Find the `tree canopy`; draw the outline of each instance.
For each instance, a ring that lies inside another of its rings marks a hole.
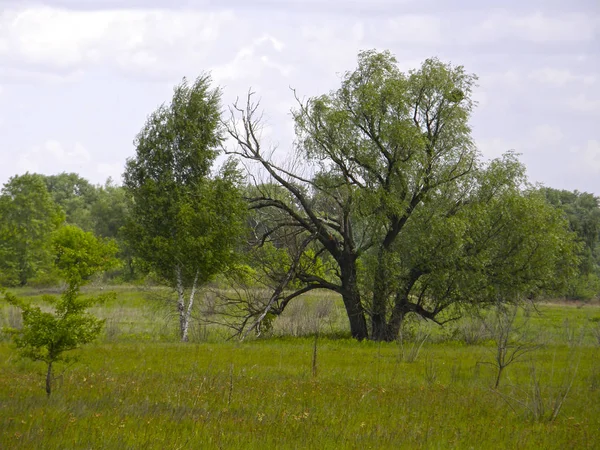
[[[211,168],[220,148],[223,139],[220,121],[220,90],[210,88],[210,77],[202,76],[190,84],[185,80],[175,88],[171,103],[160,107],[150,116],[136,140],[136,156],[128,160],[123,183],[133,199],[130,220],[126,228],[128,243],[134,251],[163,281],[177,290],[181,340],[187,340],[188,325],[196,289],[222,270],[232,260],[243,223],[244,207],[238,188],[240,174],[233,163],[226,163],[215,177],[210,175]],[[186,304],[185,298],[186,291],[190,293]]]
[[[342,295],[353,337],[387,340],[396,338],[404,317],[410,313],[441,323],[454,317],[463,307],[516,300],[558,286],[554,281],[565,279],[574,256],[574,244],[562,217],[526,187],[523,168],[511,154],[487,164],[482,163],[472,140],[469,119],[474,106],[471,94],[477,78],[460,67],[428,59],[419,69],[402,74],[390,52],[360,52],[357,69],[344,75],[339,90],[301,102],[293,113],[296,125],[296,166],[280,166],[268,157],[259,138],[260,118],[251,94],[245,106],[234,105],[228,131],[238,146],[230,152],[261,167],[268,176],[268,182],[257,185],[258,193],[249,199],[251,207],[269,218],[262,232],[261,244],[282,233],[296,241],[289,248],[293,261],[286,276],[280,275],[278,279],[301,283],[298,289],[280,289],[276,299],[267,306],[275,313],[299,294],[315,289],[329,289]],[[314,273],[315,264],[300,264],[309,251],[330,266],[328,275]],[[287,192],[287,199],[279,193],[281,189]]]
[[[23,175],[13,177],[3,186],[0,197],[0,284],[9,285],[24,285],[33,278],[51,270],[51,263],[50,234],[65,221],[65,214],[54,201],[48,191],[41,175],[27,173]]]

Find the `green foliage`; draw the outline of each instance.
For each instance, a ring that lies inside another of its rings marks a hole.
[[[91,209],[97,198],[97,189],[85,179],[75,173],[68,173],[64,172],[58,175],[44,176],[44,180],[49,193],[50,193],[56,204],[60,206],[66,214],[66,220],[68,224],[76,225],[86,231],[93,231],[93,221],[91,213]]]
[[[187,329],[190,310],[197,287],[203,285],[235,261],[244,225],[245,205],[239,188],[241,176],[234,161],[228,160],[214,177],[209,172],[223,140],[220,122],[220,90],[210,88],[210,77],[201,75],[192,85],[185,80],[175,88],[171,103],[160,107],[151,115],[136,139],[136,157],[128,160],[123,183],[133,199],[129,219],[124,231],[129,246],[150,270],[159,276],[163,282],[177,290],[181,332],[183,340],[187,339]],[[188,306],[184,300],[184,290],[190,291]]]
[[[108,274],[113,280],[132,281],[140,277],[139,265],[136,261],[133,251],[126,238],[124,232],[126,223],[127,223],[132,205],[132,199],[124,187],[116,185],[109,177],[104,186],[98,187],[95,200],[91,207],[91,216],[93,223],[93,230],[96,236],[101,237],[114,239],[119,248],[118,256],[122,264],[117,268]]]
[[[238,110],[242,116],[243,131],[233,123],[227,128],[239,145],[238,155],[262,165],[280,189],[257,185],[257,193],[250,193],[251,207],[260,213],[259,236],[287,250],[298,266],[293,286],[298,291],[322,288],[341,293],[353,336],[359,339],[395,340],[405,317],[410,314],[441,323],[459,316],[467,306],[481,307],[498,301],[513,302],[529,297],[564,291],[566,280],[573,277],[573,267],[577,262],[577,246],[564,220],[526,185],[525,169],[512,152],[487,164],[481,162],[471,135],[469,121],[475,104],[472,97],[477,78],[462,67],[444,63],[435,58],[427,59],[418,69],[402,73],[390,52],[367,51],[359,53],[357,68],[344,74],[339,90],[300,103],[294,114],[299,156],[303,172],[283,169],[264,155],[256,138],[259,122],[254,104]],[[282,293],[282,304],[295,295]]]
[[[118,249],[113,240],[101,240],[89,232],[85,232],[78,227],[71,225],[60,227],[54,234],[52,240],[53,252],[55,256],[54,264],[59,273],[69,286],[79,288],[94,274],[108,269],[115,264],[114,256]]]
[[[55,256],[54,266],[67,283],[67,287],[60,297],[46,295],[42,299],[52,307],[52,312],[43,311],[40,307],[28,304],[11,293],[5,293],[4,298],[8,303],[21,310],[23,326],[19,329],[10,328],[3,330],[11,335],[20,355],[35,361],[42,361],[47,364],[46,393],[51,395],[52,365],[56,362],[69,360],[67,353],[93,340],[100,334],[104,322],[86,313],[86,309],[110,298],[114,298],[114,294],[106,294],[93,297],[82,297],[79,292],[80,288],[94,273],[109,268],[114,262],[114,255],[117,249],[114,244],[101,242],[90,233],[68,224],[54,233],[52,244]]]
[[[9,293],[5,293],[5,300],[22,311],[23,329],[5,329],[4,331],[11,335],[21,356],[36,361],[42,361],[48,364],[69,359],[64,353],[78,348],[82,345],[90,342],[96,338],[102,329],[103,321],[83,312],[86,308],[105,300],[107,296],[84,299],[78,301],[72,290],[68,290],[59,298],[47,296],[43,299],[54,308],[54,312],[46,312],[37,306],[31,306]]]
[[[52,199],[46,188],[43,176],[27,173],[23,175],[12,177],[3,187],[0,199],[0,285],[12,286],[17,285],[23,286],[35,277],[49,272],[51,268],[50,234],[65,220],[65,215]]]
[[[578,254],[580,261],[579,265],[580,275],[572,280],[567,291],[567,297],[575,299],[590,299],[600,296],[600,199],[591,194],[546,188],[542,188],[541,192],[546,198],[548,202],[560,210],[568,220],[571,230],[575,232],[582,245]]]
[[[200,285],[209,280],[230,261],[239,236],[244,210],[241,196],[237,189],[240,174],[232,163],[227,163],[216,177],[211,178],[209,172],[222,139],[219,124],[220,92],[209,88],[209,77],[200,77],[191,86],[185,81],[176,87],[171,105],[162,106],[151,115],[136,141],[137,153],[135,158],[128,160],[124,179],[125,186],[134,199],[126,234],[129,244],[143,261],[169,284],[175,286],[175,266],[181,267],[185,286],[190,286],[198,272]]]

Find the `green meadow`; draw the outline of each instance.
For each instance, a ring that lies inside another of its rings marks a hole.
[[[5,335],[0,342],[0,449],[64,449],[313,448],[318,449],[445,448],[591,449],[600,447],[600,304],[545,303],[517,318],[537,345],[505,369],[499,389],[492,389],[497,369],[493,366],[495,342],[473,317],[441,327],[419,322],[409,324],[396,343],[360,342],[349,339],[340,302],[329,294],[308,296],[287,309],[284,316],[276,320],[270,333],[241,342],[228,338],[230,331],[198,321],[193,324],[189,343],[178,343],[176,321],[164,304],[165,290],[116,287],[117,299],[92,310],[106,321],[103,337],[79,351],[77,364],[57,366],[54,391],[49,399],[44,392],[44,365],[19,358]],[[19,317],[15,308],[0,304],[0,326],[19,326]],[[39,290],[14,290],[34,302],[41,302]]]

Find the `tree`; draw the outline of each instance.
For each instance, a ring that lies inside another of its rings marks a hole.
[[[91,214],[92,205],[96,201],[97,193],[97,189],[85,179],[74,173],[68,173],[64,172],[57,175],[44,176],[44,180],[49,193],[57,204],[63,209],[66,214],[66,219],[67,223],[78,226],[86,231],[92,231],[93,225]]]
[[[232,162],[225,163],[217,176],[211,177],[210,170],[223,140],[220,122],[220,90],[210,88],[210,78],[202,75],[191,85],[185,80],[175,88],[171,103],[160,107],[150,116],[136,140],[136,157],[128,160],[123,182],[134,201],[131,211],[131,219],[126,228],[127,239],[135,253],[159,276],[176,291],[181,340],[187,342],[189,322],[197,289],[226,267],[235,257],[235,249],[240,236],[245,208],[238,187],[240,174]]]
[[[563,213],[569,222],[570,229],[576,233],[579,241],[583,244],[579,253],[580,261],[579,267],[581,275],[571,281],[566,296],[576,299],[588,299],[600,296],[600,199],[589,193],[573,192],[542,187],[541,191],[549,202]]]
[[[24,285],[34,277],[51,267],[50,235],[65,219],[64,214],[52,199],[45,186],[43,176],[27,173],[20,176],[13,177],[3,186],[0,197],[0,283],[7,285]]]
[[[352,336],[358,339],[395,340],[405,315],[412,314],[440,323],[459,315],[462,308],[472,304],[482,305],[498,301],[496,294],[508,302],[540,291],[555,278],[563,260],[571,261],[570,238],[562,220],[534,196],[524,190],[524,170],[511,154],[486,166],[480,162],[467,125],[474,103],[470,97],[477,77],[436,59],[427,59],[419,69],[405,74],[398,70],[395,58],[388,52],[360,52],[357,70],[344,74],[340,90],[301,102],[293,113],[296,125],[296,166],[279,166],[263,149],[259,138],[261,122],[250,92],[246,106],[234,105],[227,128],[237,147],[229,152],[261,167],[269,178],[259,185],[260,193],[249,199],[251,208],[269,217],[259,243],[270,240],[273,232],[293,236],[296,241],[288,276],[277,275],[287,289],[279,289],[269,307],[276,315],[293,299],[310,290],[326,289],[339,293],[345,306]],[[300,264],[309,251],[329,267],[327,277],[313,271],[318,264]],[[289,193],[290,201],[265,187],[275,183]],[[507,256],[522,264],[511,269],[502,258]],[[552,240],[546,239],[537,227],[551,231]],[[506,282],[518,271],[520,284]],[[537,212],[530,218],[525,212],[530,208]],[[300,283],[296,289],[285,280]],[[511,238],[501,242],[498,236]]]
[[[116,185],[109,177],[104,186],[98,187],[95,200],[91,207],[91,218],[93,225],[93,230],[96,236],[114,239],[117,243],[119,247],[119,257],[122,261],[125,272],[123,274],[124,278],[131,280],[137,276],[135,260],[133,253],[124,235],[124,229],[129,217],[132,201],[130,196],[124,187]]]
[[[108,269],[114,262],[114,255],[117,249],[115,243],[99,241],[93,234],[74,226],[64,226],[54,233],[52,240],[55,267],[62,277],[67,283],[67,287],[60,297],[47,295],[42,298],[54,308],[53,312],[45,312],[39,307],[28,304],[11,293],[5,293],[5,301],[22,310],[23,324],[22,329],[5,329],[12,337],[21,356],[37,361],[42,361],[47,365],[46,378],[46,392],[49,397],[52,391],[53,365],[57,362],[70,360],[66,354],[95,339],[101,331],[104,322],[85,312],[87,308],[114,296],[114,294],[106,294],[99,296],[81,298],[80,289],[94,273]]]

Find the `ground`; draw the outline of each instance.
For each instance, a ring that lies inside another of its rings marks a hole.
[[[493,343],[488,336],[477,336],[477,327],[467,320],[442,330],[422,324],[409,327],[402,341],[391,343],[357,342],[345,337],[343,315],[338,312],[335,297],[307,298],[274,327],[274,335],[239,343],[196,324],[190,343],[177,343],[175,323],[165,315],[155,295],[133,288],[118,288],[118,300],[93,311],[108,320],[104,336],[79,352],[79,363],[57,368],[56,388],[49,400],[44,393],[44,365],[19,359],[6,337],[0,344],[0,448],[106,448],[239,448],[516,448],[553,449],[600,447],[600,305],[592,303],[583,305],[546,303],[530,316],[529,328],[544,345],[508,367],[498,390],[494,390]],[[19,325],[17,312],[4,305],[0,306],[0,326]],[[39,302],[35,291],[20,291]],[[551,414],[564,397],[554,421]]]

